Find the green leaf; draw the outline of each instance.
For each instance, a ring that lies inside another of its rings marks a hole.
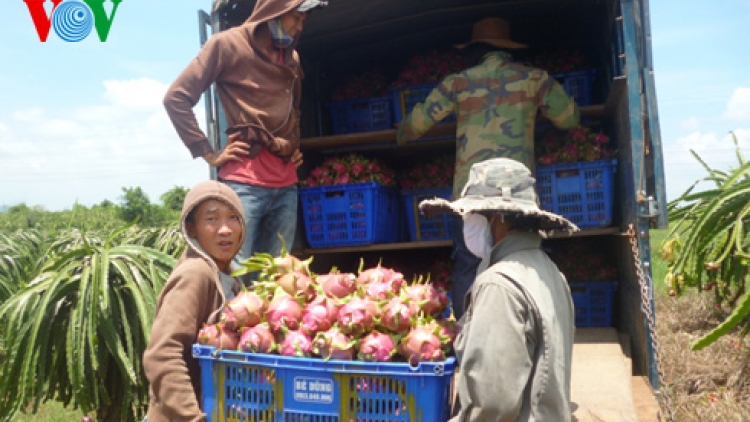
[[[737,326],[741,322],[743,321],[750,311],[750,292],[744,294],[738,305],[734,309],[730,316],[718,326],[710,332],[701,338],[693,342],[691,345],[692,350],[700,350],[714,342]]]

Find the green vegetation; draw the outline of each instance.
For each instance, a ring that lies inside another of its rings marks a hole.
[[[135,203],[126,202],[121,206],[104,203],[91,208],[76,206],[72,210],[57,213],[17,206],[0,215],[0,421],[23,420],[47,421],[78,420],[87,412],[100,421],[141,420],[147,404],[147,382],[142,370],[141,357],[149,340],[151,323],[157,298],[168,275],[185,246],[176,225],[179,210],[174,205],[184,197],[184,188],[170,191],[176,198],[166,198],[164,206],[148,205],[150,210],[161,209],[160,226],[152,227],[147,224],[156,224],[155,213],[132,213],[128,216],[133,222],[123,221],[124,211],[136,209]],[[125,192],[138,196],[143,192],[137,189]],[[140,201],[138,206],[143,207],[148,202]]]
[[[60,211],[46,211],[42,206],[30,207],[25,204],[12,205],[6,212],[0,214],[0,234],[4,233],[9,234],[20,230],[37,229],[52,232],[74,228],[88,232],[96,231],[111,232],[129,223],[137,222],[139,226],[155,228],[168,226],[177,222],[181,211],[182,203],[187,192],[187,188],[176,186],[160,196],[162,204],[153,204],[140,187],[132,188],[122,188],[123,194],[118,205],[106,200],[90,208],[76,203],[70,210]]]
[[[64,407],[62,403],[55,401],[49,401],[40,407],[37,413],[27,412],[22,412],[16,415],[13,421],[16,422],[77,422],[81,420],[85,413],[79,410],[75,410]]]
[[[662,248],[662,257],[669,265],[664,279],[670,289],[670,294],[678,294],[683,290],[689,288],[713,293],[714,301],[718,308],[725,306],[733,311],[713,330],[691,344],[694,349],[700,349],[712,343],[736,327],[741,326],[744,334],[750,329],[750,295],[746,289],[746,282],[750,268],[750,244],[747,233],[750,229],[750,163],[745,162],[735,136],[734,138],[738,167],[724,171],[710,168],[696,153],[692,153],[707,171],[707,176],[697,182],[680,197],[670,203],[669,217],[672,224],[668,237]],[[692,190],[701,181],[712,183],[713,188],[696,192]]]
[[[650,232],[651,262],[652,277],[654,292],[665,293],[669,290],[664,282],[664,281],[668,268],[668,262],[662,259],[661,254],[661,250],[668,233],[668,229],[652,229]]]

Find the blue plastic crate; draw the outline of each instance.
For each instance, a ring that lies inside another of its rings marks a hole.
[[[333,134],[355,133],[391,129],[393,128],[392,105],[392,100],[387,97],[356,99],[344,101],[331,102],[332,123]]]
[[[614,191],[613,186],[617,161],[613,159],[546,166],[540,166],[536,167],[537,187],[541,208],[563,216],[582,228],[591,227],[602,227],[609,226],[612,222],[612,218]]]
[[[391,90],[393,105],[394,122],[398,123],[402,121],[418,103],[423,102],[429,94],[437,85],[437,83],[426,83],[424,84],[419,84],[405,85]],[[452,114],[441,121],[446,122],[456,121],[455,114]]]
[[[570,288],[575,310],[575,323],[576,327],[611,327],[612,323],[614,295],[617,285],[616,281],[593,281],[585,282],[569,282]]]
[[[562,73],[551,74],[562,85],[564,89],[575,101],[580,106],[585,106],[593,104],[593,81],[595,74],[595,69],[582,70]]]
[[[452,192],[452,187],[443,187],[439,188],[408,189],[400,191],[404,205],[410,241],[420,241],[447,240],[452,239],[451,219],[452,215],[448,213],[434,216],[426,216],[420,213],[418,207],[420,202],[426,199],[431,199],[437,197],[450,200]]]
[[[406,363],[377,363],[290,357],[229,351],[218,351],[214,348],[195,344],[192,355],[199,360],[202,380],[202,410],[207,414],[209,422],[238,421],[292,421],[325,422],[374,421],[415,422],[448,420],[451,382],[456,365],[453,356],[442,362],[425,362],[413,367]]]
[[[383,186],[377,183],[360,183],[356,184],[303,188],[298,189],[305,226],[307,241],[314,248],[394,242],[398,241],[398,220],[399,212],[398,193],[396,189]]]

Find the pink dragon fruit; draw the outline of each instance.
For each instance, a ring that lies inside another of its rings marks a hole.
[[[417,305],[416,314],[424,313],[426,315],[435,315],[443,311],[447,308],[449,301],[446,292],[438,289],[431,284],[413,284],[405,287],[403,290],[405,297],[409,299],[412,305]]]
[[[347,273],[341,273],[333,271],[327,274],[318,275],[316,279],[317,283],[325,294],[329,297],[341,299],[353,293],[357,288],[355,274]]]
[[[454,317],[443,319],[436,319],[430,322],[429,325],[438,327],[434,331],[437,335],[441,343],[444,354],[447,356],[453,354],[453,345],[460,329]]]
[[[321,357],[326,360],[332,359],[345,360],[353,360],[354,358],[356,341],[354,341],[348,336],[341,332],[339,328],[334,326],[326,331],[317,333],[313,341],[313,353]]]
[[[213,324],[205,324],[199,331],[197,335],[197,342],[203,345],[212,346],[224,350],[237,350],[240,336],[237,332],[226,327],[224,323],[220,322]]]
[[[303,298],[307,301],[312,300],[315,296],[316,292],[313,283],[313,279],[308,275],[303,272],[297,270],[293,270],[282,275],[276,281],[282,288],[285,292],[294,297],[299,297]]]
[[[392,337],[378,331],[372,331],[361,340],[359,347],[358,357],[360,360],[374,362],[389,362],[396,353],[396,345]]]
[[[244,327],[251,327],[258,324],[262,319],[267,308],[268,304],[263,298],[254,292],[243,289],[239,294],[229,301],[223,309],[220,319],[230,329],[238,330]]]
[[[394,297],[382,308],[382,316],[379,324],[385,329],[390,332],[401,334],[408,332],[412,324],[413,315],[412,308],[400,297]]]
[[[370,299],[376,301],[383,301],[388,300],[394,296],[398,295],[399,289],[394,286],[393,284],[385,282],[373,282],[363,286],[365,296]]]
[[[306,334],[313,336],[319,332],[328,330],[337,321],[338,313],[338,307],[333,299],[329,298],[324,295],[320,295],[306,305],[302,312],[302,320],[300,330]]]
[[[285,292],[279,287],[276,291],[272,300],[268,307],[266,314],[266,318],[273,332],[277,333],[281,331],[283,327],[295,330],[299,327],[302,316],[302,307],[294,298]]]
[[[267,321],[254,326],[242,329],[239,341],[240,350],[250,353],[270,353],[278,347],[273,334]]]
[[[284,274],[294,271],[299,271],[309,276],[309,265],[313,258],[303,261],[296,257],[288,253],[284,239],[279,235],[282,244],[279,256],[275,257],[267,253],[256,253],[252,256],[241,263],[242,267],[231,274],[237,276],[255,272],[260,272],[262,278],[273,280]]]
[[[399,352],[411,365],[416,366],[419,362],[428,361],[440,361],[445,359],[440,339],[437,333],[437,327],[428,325],[417,325],[411,329],[407,335],[400,340],[398,347]]]
[[[294,330],[285,330],[284,338],[279,345],[279,353],[284,356],[309,357],[311,356],[313,347],[311,338],[300,331]]]
[[[339,308],[338,315],[338,323],[342,331],[347,334],[351,334],[358,337],[370,331],[374,328],[375,322],[380,316],[378,305],[373,301],[355,296],[352,296],[349,301]]]
[[[363,261],[360,261],[360,270],[357,279],[358,284],[384,283],[390,285],[392,291],[396,294],[398,294],[404,282],[403,274],[392,269],[391,268],[383,267],[379,264],[375,267],[364,270],[362,270]]]

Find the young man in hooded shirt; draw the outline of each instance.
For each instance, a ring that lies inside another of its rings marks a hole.
[[[217,322],[222,305],[233,297],[240,282],[229,275],[232,271],[232,260],[241,247],[245,234],[241,203],[237,194],[219,181],[207,181],[198,184],[189,191],[184,201],[181,219],[181,234],[188,245],[170,275],[158,299],[150,342],[143,356],[143,366],[150,385],[150,400],[147,418],[148,422],[188,421],[192,422],[205,421],[206,417],[200,409],[201,387],[200,368],[197,359],[192,357],[192,346],[196,341],[197,334],[204,324]]]
[[[240,26],[223,31],[210,37],[198,54],[170,86],[164,98],[165,108],[179,136],[194,158],[201,157],[211,166],[218,168],[218,178],[236,192],[242,201],[247,227],[247,236],[236,260],[241,261],[260,251],[277,256],[281,250],[281,238],[290,247],[295,237],[297,213],[297,168],[303,160],[299,151],[300,131],[299,124],[302,70],[296,47],[307,15],[311,10],[328,5],[326,0],[258,0],[250,17]],[[226,117],[228,138],[227,145],[219,151],[214,151],[206,136],[199,127],[193,109],[202,94],[214,83]]]

